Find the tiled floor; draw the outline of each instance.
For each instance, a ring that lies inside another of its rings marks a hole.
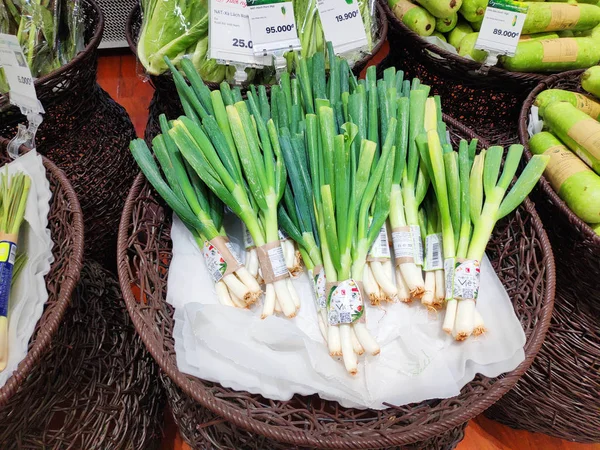
[[[126,108],[130,115],[139,136],[143,136],[147,115],[147,109],[153,94],[153,89],[148,82],[144,80],[133,56],[129,54],[110,54],[101,56],[98,73],[100,84],[115,100]],[[514,430],[482,417],[479,417],[468,425],[465,438],[459,446],[457,450],[600,450],[600,444],[588,445],[572,443],[543,435]],[[171,418],[167,417],[163,450],[188,450],[189,446],[185,444],[179,435]]]

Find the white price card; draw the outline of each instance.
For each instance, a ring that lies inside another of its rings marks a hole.
[[[476,49],[484,50],[494,54],[501,55],[514,56],[519,39],[527,14],[528,7],[523,3],[510,0],[489,0],[477,41],[475,45]]]
[[[9,86],[9,95],[11,104],[21,107],[29,112],[36,113],[44,112],[43,108],[37,97],[31,72],[16,36],[5,34],[0,34],[0,68],[2,68]]]
[[[249,67],[264,66],[263,59],[255,57],[250,26],[249,11],[245,0],[210,0],[209,14],[210,18],[209,35],[209,57],[222,64],[239,63]]]
[[[318,0],[317,4],[319,13],[325,36],[326,41],[331,41],[336,54],[343,54],[354,50],[358,50],[366,47],[368,43],[363,21],[359,8],[358,0]]]
[[[280,56],[284,52],[292,50],[296,50],[300,48],[300,42],[294,16],[293,2],[289,1],[282,2],[278,0],[247,0],[250,11],[249,13],[253,44],[254,53],[261,56],[272,55],[276,55]]]

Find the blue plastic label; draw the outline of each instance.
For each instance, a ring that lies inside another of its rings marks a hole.
[[[8,309],[8,304],[10,293],[13,269],[16,256],[16,244],[8,241],[0,241],[0,316],[7,317]]]

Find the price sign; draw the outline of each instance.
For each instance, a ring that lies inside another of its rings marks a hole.
[[[284,51],[300,49],[300,41],[298,37],[294,14],[293,3],[289,1],[267,0],[248,0],[250,23],[253,41],[253,50],[256,55],[280,54]]]
[[[210,0],[210,7],[209,14],[210,18],[209,35],[209,57],[215,59],[221,64],[234,63],[239,63],[249,67],[264,66],[263,58],[254,56],[253,41],[250,26],[249,12],[245,0]]]
[[[331,41],[336,54],[341,54],[366,47],[368,42],[361,14],[359,9],[358,0],[318,0],[317,5],[326,40]]]
[[[2,68],[9,86],[9,93],[11,104],[24,108],[26,111],[35,113],[44,112],[43,108],[37,97],[34,85],[34,80],[16,36],[5,34],[0,34],[0,68]]]
[[[489,0],[476,44],[475,48],[499,55],[503,55],[514,56],[519,39],[527,14],[527,6],[519,2],[508,0]]]

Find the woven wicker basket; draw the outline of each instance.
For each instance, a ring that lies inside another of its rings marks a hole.
[[[168,73],[160,76],[149,76],[149,80],[155,89],[155,93],[151,103],[150,112],[146,129],[145,138],[148,142],[157,134],[159,127],[158,116],[164,112],[168,118],[175,118],[182,114],[182,109],[176,89],[171,76]],[[376,4],[377,8],[378,33],[376,39],[377,44],[371,53],[355,63],[353,68],[353,72],[358,75],[368,64],[372,57],[377,54],[383,45],[387,37],[388,31],[388,20],[383,10],[379,4]],[[137,42],[142,23],[141,9],[138,3],[131,11],[126,24],[126,38],[129,46],[132,52],[137,55]],[[211,90],[218,89],[219,85],[214,83],[206,82],[206,84]]]
[[[419,77],[423,82],[430,85],[434,92],[441,94],[444,112],[462,121],[492,143],[503,145],[517,141],[517,130],[516,125],[522,102],[528,94],[546,75],[511,72],[498,67],[490,67],[486,74],[481,73],[482,64],[454,54],[426,41],[407,27],[397,18],[388,5],[386,0],[378,0],[385,11],[389,22],[390,55],[384,65],[391,65],[403,70],[411,76]]]
[[[557,195],[546,179],[542,178],[537,189],[532,195],[549,236],[557,261],[557,284],[555,310],[545,344],[530,369],[519,382],[516,388],[505,396],[489,413],[490,417],[512,426],[552,435],[565,439],[583,442],[600,442],[600,302],[597,294],[600,290],[600,236],[596,235],[591,228],[578,218]],[[527,130],[530,109],[536,97],[541,91],[551,88],[565,89],[583,93],[580,84],[581,69],[548,77],[535,88],[524,103],[519,121],[519,136],[526,150],[526,158],[532,158],[528,146],[529,136]]]
[[[117,281],[95,261],[87,260],[83,267],[80,281],[74,293],[72,302],[65,314],[62,325],[52,339],[50,351],[43,356],[16,393],[0,411],[0,448],[5,449],[63,449],[67,448],[91,450],[148,450],[159,448],[162,436],[161,427],[163,421],[164,391],[159,380],[158,367],[143,345],[133,326],[125,308]]]
[[[337,403],[322,401],[316,396],[303,397],[295,396],[291,401],[270,401],[258,395],[235,391],[178,372],[173,337],[173,308],[165,300],[169,264],[171,259],[170,214],[140,174],[131,189],[123,214],[119,232],[118,260],[120,281],[126,303],[138,333],[165,373],[167,390],[179,424],[186,439],[197,448],[208,448],[210,443],[218,448],[239,449],[345,448],[350,449],[381,448],[452,448],[462,439],[465,422],[484,411],[511,388],[530,365],[541,345],[551,316],[555,281],[553,256],[544,230],[531,202],[527,200],[519,210],[500,223],[488,247],[488,254],[499,276],[508,290],[527,337],[525,348],[526,360],[514,371],[496,379],[478,376],[455,398],[429,401],[378,411],[341,408]],[[444,117],[454,139],[474,137],[473,133],[451,119]],[[139,302],[132,290],[132,286],[141,293]]]
[[[54,335],[58,330],[74,289],[79,279],[82,265],[84,238],[82,212],[76,195],[65,174],[47,159],[43,158],[52,194],[48,223],[54,245],[52,250],[54,259],[46,279],[48,297],[43,314],[39,320],[29,343],[29,349],[25,358],[0,390],[0,410],[2,410],[19,389],[25,380],[36,367],[43,356],[48,350]],[[2,165],[10,160],[6,151],[8,141],[0,136],[0,160]]]
[[[104,23],[103,15],[94,0],[83,0],[86,25],[86,49],[68,64],[35,82],[36,92],[45,109],[44,121],[38,130],[36,141],[38,151],[47,156],[63,170],[73,185],[81,203],[86,229],[86,255],[114,268],[118,222],[127,192],[137,172],[128,148],[129,143],[135,136],[134,128],[125,110],[117,104],[96,84],[98,46],[102,38]],[[0,96],[0,136],[14,136],[17,124],[26,120],[15,107],[9,106],[7,96]]]

